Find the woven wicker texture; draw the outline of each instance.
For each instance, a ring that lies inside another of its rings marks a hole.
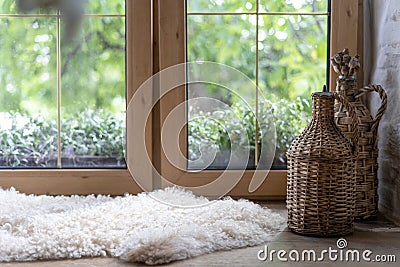
[[[365,219],[370,217],[376,215],[378,208],[378,195],[377,190],[378,186],[377,171],[378,166],[377,161],[378,154],[377,139],[377,130],[381,118],[386,110],[387,102],[387,97],[385,92],[381,86],[377,85],[370,85],[360,89],[356,89],[356,82],[353,76],[347,77],[340,76],[337,81],[336,92],[346,98],[355,109],[360,122],[359,129],[359,153],[356,170],[356,206],[355,215],[356,219]],[[351,118],[341,102],[335,102],[335,122],[344,133],[348,136],[352,136]],[[375,118],[373,119],[370,112],[361,100],[365,94],[374,91],[379,93],[382,103]]]
[[[292,231],[302,234],[318,236],[332,236],[345,235],[353,232],[355,200],[354,194],[355,182],[355,159],[357,154],[358,140],[358,123],[356,114],[343,97],[335,93],[316,93],[312,94],[313,104],[312,120],[299,136],[293,142],[287,153],[288,161],[288,179],[287,192],[288,226]],[[337,99],[350,109],[354,126],[353,145],[334,123],[334,99]]]

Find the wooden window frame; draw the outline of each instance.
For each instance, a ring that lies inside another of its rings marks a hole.
[[[90,194],[100,194],[121,195],[126,192],[133,193],[141,192],[142,190],[135,182],[128,169],[17,169],[4,169],[0,171],[0,187],[5,188],[13,187],[22,192],[33,194],[66,195],[79,194],[85,195]],[[152,1],[146,0],[126,0],[126,45],[127,49],[126,54],[126,85],[127,105],[141,83],[153,75],[153,51],[152,47],[153,41],[153,26],[152,22],[153,10],[153,6]],[[139,135],[138,130],[134,127],[134,123],[129,123],[129,116],[127,116],[127,162],[131,160],[135,160],[136,155],[134,154],[135,136]],[[151,159],[151,151],[152,144],[151,139],[151,120],[146,127],[146,145]],[[147,105],[150,101],[143,101],[141,105]],[[147,169],[143,172],[151,174],[151,170]],[[141,106],[136,109],[142,110]]]
[[[184,63],[186,59],[185,1],[167,0],[156,0],[157,12],[156,16],[159,29],[156,39],[158,55],[157,68],[161,70],[177,64]],[[349,48],[352,53],[358,52],[362,57],[363,33],[362,25],[363,17],[363,0],[332,0],[331,7],[331,55],[345,47]],[[239,172],[234,170],[204,170],[200,172],[196,172],[185,170],[186,163],[177,155],[173,162],[178,162],[179,168],[172,166],[163,151],[157,151],[158,156],[155,160],[155,164],[159,173],[170,181],[180,185],[194,187],[212,182],[223,172],[235,176]],[[263,174],[267,177],[263,184],[253,193],[247,191],[254,172],[253,170],[246,170],[239,183],[227,194],[236,197],[243,197],[255,199],[284,199],[286,195],[286,184],[287,170],[272,170]],[[167,117],[173,108],[186,100],[186,91],[183,86],[169,93],[160,100],[157,120],[154,121],[154,128],[161,129]],[[187,141],[186,130],[182,129],[179,139],[182,153],[186,153]],[[153,136],[153,146],[161,147],[161,139],[158,132]],[[183,125],[187,115],[182,114],[179,118],[175,118],[176,127]],[[335,84],[335,76],[330,72],[331,89]],[[160,181],[162,187],[164,182]]]
[[[127,104],[141,84],[155,73],[171,66],[185,62],[186,58],[185,53],[186,38],[185,25],[185,0],[127,0],[126,9],[127,57]],[[80,194],[101,194],[120,195],[126,192],[137,193],[142,191],[139,185],[135,182],[128,169],[46,169],[44,170],[0,170],[0,187],[5,188],[14,187],[21,192],[39,194],[61,195]],[[161,129],[169,112],[175,107],[186,100],[186,91],[184,87],[179,87],[162,98],[155,107],[147,123],[145,134],[146,140],[146,148],[155,168],[160,174],[176,184],[187,186],[196,186],[212,182],[220,175],[222,171],[214,170],[206,170],[198,172],[184,170],[187,162],[179,162],[181,170],[170,164],[161,148]],[[347,46],[354,53],[363,54],[363,0],[332,0],[331,7],[331,55]],[[267,179],[256,191],[249,193],[248,186],[254,172],[253,170],[246,170],[240,181],[228,194],[237,197],[245,197],[255,199],[284,199],[286,195],[286,170],[270,170]],[[135,122],[128,115],[127,122],[127,163],[138,161],[146,155],[138,155],[134,153],[135,142],[139,142],[140,129],[135,128]],[[164,185],[163,181],[157,179],[150,167],[144,167],[141,173],[149,177],[151,188],[158,188]],[[182,153],[186,153],[186,132],[184,128],[178,138]],[[182,114],[176,118],[177,125],[181,125],[186,119],[186,114]],[[334,88],[336,76],[330,71],[330,88]],[[151,106],[152,100],[147,97],[142,102],[143,107]],[[158,88],[154,86],[151,99],[158,94]],[[228,170],[227,174],[236,175],[238,171]],[[140,106],[134,110],[143,110]]]

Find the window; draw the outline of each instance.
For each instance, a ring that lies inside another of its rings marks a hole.
[[[147,121],[145,129],[137,127],[137,121],[143,119],[142,111],[151,107],[152,98],[157,98],[160,88],[155,83],[152,90],[143,95],[135,108],[136,112],[127,114],[126,162],[128,167],[139,166],[136,170],[142,177],[148,177],[149,188],[156,188],[169,183],[159,179],[152,168],[143,164],[145,157],[149,157],[158,173],[173,183],[188,186],[199,186],[212,183],[223,174],[231,180],[240,175],[240,181],[232,186],[229,195],[257,198],[283,198],[286,193],[286,170],[277,170],[261,172],[261,176],[269,174],[267,178],[255,192],[249,192],[249,186],[254,177],[255,170],[248,169],[242,172],[235,170],[206,170],[200,171],[187,168],[187,159],[171,151],[170,147],[162,147],[161,139],[178,141],[181,154],[186,155],[188,138],[186,128],[181,126],[186,124],[186,110],[175,113],[170,126],[181,128],[178,139],[167,132],[161,133],[169,113],[186,100],[186,86],[179,86],[161,98]],[[184,0],[135,0],[126,2],[126,96],[128,103],[141,84],[154,74],[169,67],[186,61],[186,12]],[[13,186],[22,191],[30,193],[68,194],[122,194],[126,192],[136,193],[142,190],[136,183],[127,169],[22,169],[17,170],[0,170],[0,185],[4,188]],[[362,0],[334,0],[332,4],[332,14],[331,51],[336,51],[345,47],[362,54]],[[143,144],[143,134],[145,140],[146,154],[137,153],[137,147]],[[219,184],[212,184],[212,188],[217,188]],[[218,193],[210,190],[211,194]],[[104,1],[92,1],[99,3]]]
[[[259,161],[263,139],[273,139],[272,134],[267,135],[265,130],[275,123],[276,137],[276,152],[272,168],[281,169],[286,167],[286,152],[293,140],[306,125],[311,115],[310,93],[323,89],[322,85],[327,84],[328,48],[328,27],[330,2],[326,0],[280,0],[276,1],[256,0],[235,0],[231,1],[215,0],[187,0],[187,61],[210,61],[225,64],[238,70],[251,79],[258,86],[244,87],[239,79],[235,84],[231,82],[233,92],[212,84],[197,84],[188,86],[188,97],[193,100],[200,96],[220,101],[225,107],[217,108],[213,105],[189,105],[189,159],[197,159],[188,163],[190,168],[204,168],[208,166],[197,160],[201,156],[207,160],[216,151],[215,160],[207,168],[218,169],[225,169],[229,162],[231,148],[235,145],[239,147],[239,157],[243,157],[245,149],[250,151],[248,159],[238,160],[232,157],[237,163],[230,163],[231,168],[257,168]],[[241,124],[246,130],[240,134],[238,129]],[[224,119],[221,126],[217,119],[218,115]],[[247,107],[243,100],[248,100],[251,110]],[[248,145],[243,139],[249,139]],[[240,161],[246,165],[240,166]]]
[[[101,102],[96,98],[84,96],[97,89],[96,86],[101,85],[104,89],[104,97],[111,101],[104,105],[113,105],[115,114],[121,111],[125,112],[126,103],[130,100],[136,89],[142,82],[152,75],[152,24],[151,20],[152,8],[151,1],[145,0],[125,1],[118,0],[108,1],[87,1],[89,6],[80,31],[68,46],[60,42],[60,66],[57,68],[57,57],[53,56],[46,67],[41,67],[35,72],[28,68],[40,53],[55,53],[57,46],[57,29],[60,30],[60,41],[63,37],[63,24],[56,10],[52,13],[42,10],[37,13],[24,15],[15,13],[14,0],[2,1],[0,22],[9,21],[20,21],[16,32],[20,32],[17,40],[23,43],[15,42],[15,59],[22,62],[20,71],[24,70],[24,85],[28,86],[37,79],[41,82],[42,73],[50,72],[50,81],[46,81],[47,90],[52,93],[52,100],[53,106],[49,112],[57,114],[57,108],[61,110],[61,116],[69,116],[68,112],[73,111],[75,106],[83,104],[89,107]],[[99,166],[92,170],[93,164],[78,165],[79,169],[64,165],[68,168],[56,168],[58,159],[44,168],[32,169],[30,165],[26,168],[0,169],[0,186],[4,188],[12,186],[24,192],[35,193],[62,194],[86,194],[91,193],[114,194],[122,194],[126,192],[136,193],[141,191],[129,172],[123,165],[117,166],[113,162],[111,169],[106,166]],[[57,106],[57,71],[62,72],[62,67],[69,54],[74,54],[80,42],[82,43],[78,55],[69,59],[72,67],[64,69],[70,80],[60,80],[61,94],[61,105]],[[126,132],[126,161],[136,159],[133,150],[133,138],[136,134],[135,127],[127,123]],[[34,35],[43,35],[41,40],[51,44],[50,49],[44,49],[34,50],[35,40],[21,37],[29,30]],[[51,139],[55,154],[57,156],[58,128],[57,124]],[[12,77],[5,72],[12,70],[14,66],[6,66],[3,61],[0,66],[5,66],[1,71],[5,76]],[[77,85],[85,87],[75,90],[79,98],[65,88],[74,87],[75,81]],[[42,99],[40,93],[35,92],[28,95],[39,103]],[[2,35],[0,42],[13,42],[12,36]],[[107,26],[112,30],[106,36],[97,34]],[[99,61],[106,64],[95,70],[93,64]],[[88,61],[80,64],[77,57],[83,58]],[[111,92],[118,94],[122,97],[109,97]],[[1,94],[0,99],[8,102],[10,98],[5,97]],[[108,49],[105,54],[99,51],[102,47]],[[38,29],[35,20],[43,22]],[[90,46],[97,43],[102,44],[94,49]],[[45,117],[45,123],[50,122],[52,118]],[[124,132],[125,122],[119,130]],[[75,126],[77,118],[72,115]],[[83,69],[83,64],[87,64],[88,68]],[[140,40],[132,36],[141,36]],[[148,142],[151,148],[151,137]],[[42,105],[38,109],[43,112]],[[151,124],[147,132],[151,132]],[[141,109],[139,105],[137,116]],[[93,75],[94,70],[99,73]],[[61,121],[60,128],[64,127]],[[112,65],[119,63],[117,67]],[[29,100],[26,96],[23,100]],[[0,31],[5,30],[2,26]],[[94,81],[99,83],[90,84]]]
[[[241,179],[230,188],[229,195],[257,198],[283,198],[286,194],[286,170],[273,170],[269,171],[247,169],[243,171],[239,170],[201,170],[187,168],[187,160],[174,150],[167,149],[155,159],[157,169],[169,182],[192,187],[200,187],[206,184],[210,185],[215,182],[210,190],[210,194],[218,193],[218,179],[222,177],[234,180],[238,174]],[[159,55],[156,63],[160,70],[164,70],[169,67],[186,61],[186,22],[188,23],[187,28],[191,27],[190,21],[186,21],[186,6],[184,1],[167,1],[157,1],[157,8],[159,12],[156,18],[156,22],[161,22],[155,38]],[[354,0],[348,1],[338,0],[332,2],[330,18],[331,18],[331,51],[337,51],[345,47],[362,54],[362,0]],[[181,128],[187,122],[185,114],[174,114],[174,121],[168,120],[168,114],[185,101],[187,96],[185,87],[181,86],[166,95],[160,100],[158,121],[153,121],[155,127]],[[224,10],[209,10],[205,12],[228,12],[223,18],[221,14],[216,15],[200,13],[205,11],[189,11],[188,20],[194,20],[203,15],[203,22],[209,22],[218,17],[222,20],[240,20],[243,14],[236,16],[236,9],[230,10],[225,8]],[[190,158],[187,152],[187,142],[188,138],[186,129],[182,128],[179,138],[180,152]],[[282,14],[265,14],[259,9],[260,15],[266,16],[265,20],[282,18]],[[246,16],[254,15],[257,6],[254,0],[251,8],[248,4],[250,11]],[[154,146],[162,146],[161,136],[154,136]],[[174,140],[177,136],[169,135],[166,130],[162,139],[167,140]],[[231,57],[235,63],[241,64],[243,60],[235,60],[243,54],[237,53]],[[205,36],[206,41],[211,47],[211,52],[215,51],[211,37]],[[233,1],[205,1],[216,5],[223,2],[229,5]],[[249,19],[240,23],[242,23],[254,28]],[[247,1],[237,1],[244,4],[241,12],[245,10]],[[326,11],[316,16],[327,16]],[[189,54],[195,45],[187,48]],[[255,56],[249,56],[255,65]],[[231,29],[233,25],[226,25],[225,29]],[[260,68],[258,77],[263,77],[260,71],[265,71]],[[253,79],[258,76],[249,72]],[[260,6],[269,2],[261,1]],[[324,72],[321,77],[325,84]],[[336,82],[331,80],[331,88]],[[164,126],[167,121],[172,126]],[[221,42],[220,37],[214,38]],[[261,78],[258,85],[262,85]],[[316,87],[312,90],[321,90]],[[322,68],[326,69],[326,63]],[[190,32],[188,37],[190,43]]]
[[[84,6],[84,16],[81,24],[73,37],[66,35],[71,29],[65,27],[63,21],[69,18],[61,16],[59,11],[53,9],[36,11],[35,13],[20,13],[17,9],[14,1],[4,1],[0,10],[0,48],[0,79],[3,86],[0,90],[0,117],[3,122],[0,127],[1,146],[0,167],[12,168],[125,168],[125,93],[126,89],[125,76],[125,0],[112,1],[89,1]]]

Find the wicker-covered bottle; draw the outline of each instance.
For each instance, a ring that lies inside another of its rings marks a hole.
[[[307,235],[322,236],[332,236],[345,235],[354,231],[354,218],[355,198],[354,194],[355,182],[355,164],[357,153],[357,137],[358,121],[355,113],[346,100],[338,94],[330,92],[321,92],[312,94],[313,105],[312,120],[299,136],[294,141],[287,152],[288,166],[287,200],[288,216],[288,227],[294,232]],[[334,99],[341,101],[349,110],[352,117],[354,127],[352,144],[334,123]]]
[[[336,92],[346,98],[355,109],[360,122],[359,129],[359,153],[356,172],[356,200],[355,219],[365,219],[375,215],[378,209],[378,195],[377,190],[378,186],[377,171],[378,166],[377,161],[378,154],[377,139],[377,130],[381,118],[386,110],[387,102],[386,94],[382,87],[378,85],[370,85],[358,90],[356,79],[354,73],[346,72],[337,72],[340,74],[336,82]],[[351,120],[347,111],[340,102],[335,102],[335,122],[344,133],[349,137],[352,133]],[[367,92],[378,92],[382,102],[381,106],[378,110],[376,117],[373,119],[369,110],[362,102],[362,98]],[[342,60],[341,68],[351,65],[352,59],[348,54],[348,50],[346,49],[341,53],[335,55],[340,61],[340,57],[349,56],[347,61]],[[359,57],[355,55],[354,59]]]

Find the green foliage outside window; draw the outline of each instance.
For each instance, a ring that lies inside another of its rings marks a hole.
[[[60,60],[59,64],[61,92],[60,98],[61,124],[61,156],[65,159],[96,156],[105,158],[112,157],[123,165],[125,118],[125,90],[126,86],[125,71],[125,0],[87,0],[85,14],[96,14],[96,16],[85,16],[76,35],[70,41],[64,38],[65,25],[61,16],[59,34],[60,50],[57,49],[57,33],[58,19],[56,10],[36,10],[26,16],[17,10],[14,0],[6,0],[0,2],[0,13],[5,15],[0,18],[0,114],[8,124],[12,121],[12,128],[0,121],[0,159],[2,167],[55,167],[57,159],[58,74],[57,65],[58,51]],[[72,167],[69,163],[62,166]],[[18,125],[24,125],[21,129]],[[81,167],[77,163],[75,167]]]
[[[2,122],[2,128],[0,128],[0,166],[19,167],[57,167],[57,122],[54,120],[48,120],[41,115],[37,115],[32,117],[16,113],[0,113],[0,118]],[[62,157],[73,161],[80,158],[89,158],[100,155],[104,157],[115,159],[114,166],[124,166],[125,138],[125,117],[116,115],[108,111],[100,110],[92,111],[90,110],[85,112],[72,114],[63,120],[61,133],[62,145]],[[86,161],[87,167],[103,167],[99,163],[92,159],[92,161]]]
[[[189,12],[255,12],[257,1],[247,0],[228,1],[224,0],[188,0],[188,61],[209,61],[221,63],[234,67],[243,73],[256,83],[256,51],[258,47],[258,63],[259,71],[258,82],[260,103],[256,103],[256,93],[239,85],[231,89],[246,99],[253,99],[253,111],[258,104],[259,110],[259,124],[264,125],[274,119],[276,127],[277,148],[274,166],[285,167],[285,152],[293,140],[300,132],[309,120],[311,113],[310,101],[312,92],[319,91],[326,82],[327,52],[327,14],[302,15],[298,14],[263,14],[258,16],[258,45],[256,41],[257,16],[252,14],[206,15],[196,14],[191,16]],[[243,117],[242,123],[248,130],[249,135],[240,137],[250,139],[250,151],[249,168],[255,155],[255,120],[242,115],[249,112],[241,101],[228,92],[211,85],[189,87],[189,97],[202,96],[216,98],[230,106],[232,110],[225,113],[226,130],[206,116],[202,120],[196,119],[189,122],[189,156],[193,159],[199,158],[201,147],[216,148],[217,156],[226,157],[231,145],[227,132],[235,127],[235,122],[230,113]],[[260,0],[259,12],[327,12],[327,0],[282,0],[274,1]],[[216,166],[226,166],[226,160],[212,163]],[[194,119],[200,114],[192,113]]]
[[[62,155],[104,155],[121,159],[124,150],[121,140],[124,131],[123,112],[125,105],[125,17],[91,17],[84,19],[80,32],[72,42],[66,43],[61,42],[61,108],[63,132]],[[9,131],[0,125],[1,157],[12,166],[23,165],[25,158],[32,158],[38,161],[38,166],[46,165],[46,160],[53,158],[56,150],[57,114],[57,104],[56,17],[27,18],[1,17],[0,22],[0,115],[14,119],[29,120],[29,128]],[[261,15],[259,19],[258,45],[259,61],[259,88],[265,102],[259,103],[260,114],[259,121],[260,125],[273,118],[277,129],[277,165],[281,164],[287,147],[306,123],[310,114],[309,100],[311,92],[319,90],[325,82],[326,70],[326,30],[327,15]],[[256,47],[255,36],[256,15],[187,15],[188,61],[204,60],[222,63],[236,68],[255,82]],[[226,161],[227,151],[231,146],[226,130],[216,123],[205,118],[189,122],[189,159],[198,159],[200,144],[213,143],[222,161]],[[215,96],[232,107],[231,114],[224,114],[226,118],[239,117],[247,131],[253,156],[255,148],[255,118],[242,104],[231,95],[219,92],[215,87],[205,87],[204,95]],[[256,7],[255,0],[187,0],[188,12],[208,11],[252,12]],[[274,1],[260,0],[260,11],[323,12],[327,11],[327,0],[284,0]],[[120,14],[124,12],[125,0],[89,0],[86,13],[95,14]],[[3,0],[0,5],[0,14],[17,14],[13,0]],[[254,92],[238,87],[234,89],[238,94],[255,100]],[[235,129],[236,122],[233,118],[227,128]],[[55,14],[55,11],[39,10],[40,14]],[[240,142],[242,137],[237,137],[234,142]]]

